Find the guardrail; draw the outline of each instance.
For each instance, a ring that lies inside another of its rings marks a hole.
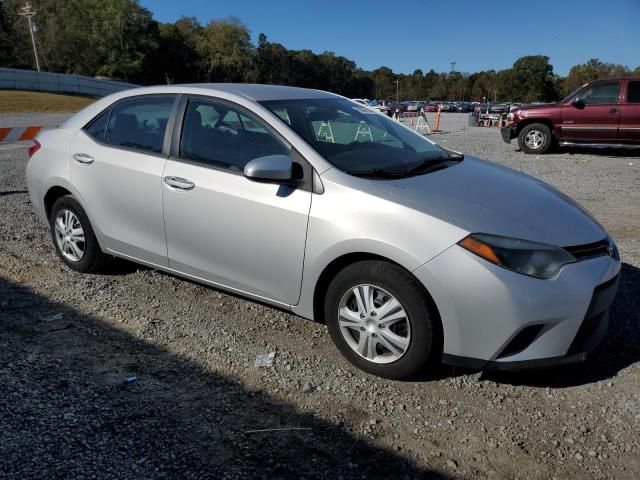
[[[97,97],[101,97],[127,89],[138,87],[139,85],[110,80],[102,80],[80,75],[53,73],[0,67],[0,89],[6,89],[76,94]]]

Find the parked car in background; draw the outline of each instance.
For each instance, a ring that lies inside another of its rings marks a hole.
[[[509,110],[509,104],[497,103],[492,105],[489,109],[490,113],[497,113],[495,114],[507,113]]]
[[[426,112],[437,112],[438,110],[438,104],[434,102],[429,102],[425,104],[424,104],[422,108],[423,111]]]
[[[460,102],[456,103],[454,108],[456,112],[463,113],[468,113],[473,111],[473,107],[470,103],[466,102]]]
[[[421,109],[422,105],[422,102],[416,101],[411,101],[407,103],[407,112],[417,112]]]
[[[505,142],[510,143],[512,139],[517,138],[519,146],[525,153],[545,153],[555,142],[562,146],[585,145],[596,147],[640,147],[640,77],[635,78],[614,78],[597,80],[584,85],[559,102],[551,104],[531,105],[519,107],[508,114],[508,125],[502,129],[502,136]]]
[[[551,186],[519,172],[443,148],[386,116],[378,115],[349,100],[327,92],[272,85],[208,84],[135,88],[100,99],[53,130],[42,131],[29,151],[26,175],[31,204],[40,219],[49,226],[52,242],[62,262],[77,272],[97,271],[114,255],[259,301],[326,324],[337,349],[352,363],[367,372],[389,378],[405,378],[443,361],[458,365],[512,369],[555,365],[581,361],[607,334],[608,310],[618,287],[620,260],[614,241],[593,217]]]
[[[451,112],[455,109],[453,109],[453,105],[449,102],[439,102],[438,104],[442,112]]]
[[[354,101],[370,109],[379,113],[388,114],[389,108],[387,106],[380,104],[375,100],[361,99],[351,99]]]

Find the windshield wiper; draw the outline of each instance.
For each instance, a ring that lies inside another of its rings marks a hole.
[[[346,170],[346,173],[356,176],[366,176],[384,178],[404,178],[412,175],[410,172],[405,170],[395,169],[373,168],[372,169],[356,170]]]
[[[445,157],[438,157],[432,158],[425,160],[414,167],[406,171],[411,174],[422,173],[428,173],[449,167],[450,164],[457,163],[461,162],[465,157],[461,154],[450,154]]]

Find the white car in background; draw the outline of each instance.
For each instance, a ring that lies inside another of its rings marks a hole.
[[[389,107],[379,104],[376,100],[360,99],[351,99],[354,101],[376,112],[386,114],[390,110]]]

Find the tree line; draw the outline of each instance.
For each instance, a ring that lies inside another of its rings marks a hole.
[[[510,69],[481,71],[474,73],[423,71],[419,68],[410,74],[395,73],[385,65],[370,72],[359,68],[354,61],[330,52],[315,53],[310,50],[291,50],[279,43],[270,42],[264,34],[259,35],[257,44],[253,44],[248,28],[236,18],[213,20],[203,25],[194,17],[184,17],[172,24],[155,21],[151,12],[132,0],[33,0],[33,7],[39,13],[34,19],[36,43],[43,69],[48,71],[104,77],[142,84],[205,82],[244,82],[282,84],[327,90],[350,97],[395,99],[397,91],[402,99],[471,100],[480,101],[485,97],[491,100],[525,102],[557,100],[589,80],[614,76],[640,75],[640,65],[633,71],[627,66],[601,62],[598,58],[572,67],[565,78],[555,74],[547,56],[535,55],[518,58]],[[33,69],[34,61],[27,21],[18,15],[23,0],[0,0],[0,66]]]

